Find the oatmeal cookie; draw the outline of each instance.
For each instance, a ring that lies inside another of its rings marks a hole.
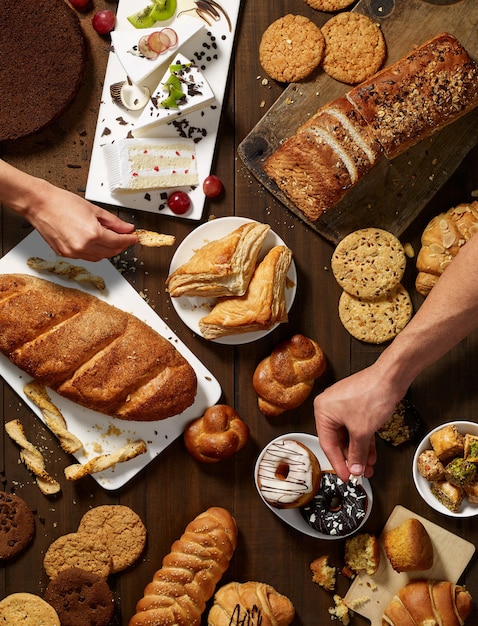
[[[308,5],[317,10],[328,12],[332,12],[339,11],[348,7],[356,1],[354,0],[304,0]]]
[[[45,554],[43,563],[45,571],[50,579],[55,578],[62,570],[73,567],[78,567],[85,570],[90,571],[106,579],[111,572],[112,559],[107,546],[103,543],[99,537],[92,538],[86,534],[78,533],[69,533],[58,538],[51,543]]]
[[[263,68],[271,78],[280,82],[292,82],[299,81],[307,77],[318,67],[323,57],[325,42],[321,29],[305,16],[288,14],[272,23],[263,34],[259,47],[259,59]]]
[[[403,277],[406,266],[406,257],[404,249],[397,237],[391,233],[382,229],[369,227],[357,230],[344,237],[334,250],[331,261],[332,272],[339,285],[350,295],[367,300],[372,300],[384,296],[399,284]]]
[[[111,556],[112,562],[111,572],[116,573],[132,565],[141,554],[145,546],[146,540],[146,529],[141,519],[135,511],[125,505],[101,505],[91,509],[83,515],[78,528],[79,533],[87,535],[94,541],[96,537],[105,542]]]
[[[338,81],[348,84],[356,84],[361,82],[373,75],[380,69],[386,57],[386,43],[380,27],[368,17],[359,13],[345,12],[336,15],[328,20],[321,28],[325,41],[325,49],[321,63],[323,70],[330,76]]]
[[[392,339],[406,326],[412,315],[412,303],[409,293],[400,283],[391,293],[375,300],[365,300],[353,296],[344,291],[339,299],[339,318],[346,329],[352,336],[361,341],[376,344],[384,343]]]
[[[0,601],[0,614],[2,626],[60,626],[60,620],[54,608],[47,602],[37,595],[23,592],[9,594],[4,599]]]

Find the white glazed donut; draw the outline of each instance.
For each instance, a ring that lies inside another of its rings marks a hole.
[[[272,506],[276,508],[294,508],[303,506],[311,500],[317,491],[320,483],[321,474],[320,465],[314,454],[304,445],[292,439],[284,439],[284,440],[272,442],[264,451],[258,464],[257,481],[260,492],[265,500]]]

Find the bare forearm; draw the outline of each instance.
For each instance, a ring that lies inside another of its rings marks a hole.
[[[404,330],[382,354],[377,363],[387,377],[401,381],[401,385],[408,387],[411,383],[424,369],[442,356],[478,326],[478,238],[476,234],[462,249],[440,278],[412,320]]]
[[[30,175],[22,171],[18,170],[4,161],[0,159],[0,203],[13,210],[28,219],[32,207],[41,203],[48,192],[48,188],[51,186],[48,182]]]

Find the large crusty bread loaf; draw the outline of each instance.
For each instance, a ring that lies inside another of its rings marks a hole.
[[[407,55],[350,90],[343,96],[325,105],[293,135],[284,141],[264,162],[264,171],[302,212],[307,219],[313,222],[343,199],[346,193],[369,172],[383,154],[391,160],[411,147],[478,106],[478,66],[452,34],[441,33],[414,49]]]
[[[73,289],[36,277],[22,274],[0,275],[0,350],[17,366],[39,382],[53,389],[61,395],[88,408],[125,420],[146,421],[160,420],[179,414],[193,403],[197,390],[197,380],[194,370],[172,344],[139,319],[81,290]]]
[[[129,622],[129,626],[199,626],[207,602],[213,595],[217,584],[228,567],[236,546],[237,538],[237,528],[233,516],[223,507],[210,507],[189,523],[181,537],[172,544],[170,553],[164,557],[161,568],[154,573],[153,579],[145,588],[143,598],[137,603],[136,613]]]
[[[382,626],[423,626],[427,624],[445,626],[460,626],[464,624],[471,611],[472,605],[472,598],[468,591],[462,586],[454,584],[448,581],[422,580],[414,580],[400,589],[385,608],[382,620]]]

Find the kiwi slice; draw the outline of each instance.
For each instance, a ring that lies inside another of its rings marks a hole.
[[[174,16],[177,6],[177,0],[154,0],[153,4],[153,8],[151,14],[153,18],[157,21],[164,21],[169,19]]]
[[[176,99],[174,95],[170,95],[159,103],[160,106],[167,109],[179,109],[178,104]]]
[[[127,17],[128,21],[136,28],[149,28],[153,27],[156,22],[156,18],[152,14],[155,4],[149,4],[138,12]]]

